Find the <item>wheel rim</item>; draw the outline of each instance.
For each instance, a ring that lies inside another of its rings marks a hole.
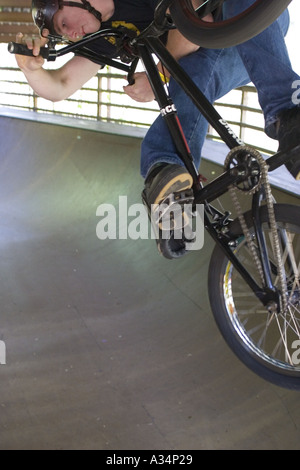
[[[281,251],[282,260],[285,266],[288,289],[287,295],[288,303],[287,312],[270,313],[255,296],[230,262],[227,262],[223,283],[225,306],[229,321],[240,343],[260,362],[272,369],[280,369],[290,373],[300,374],[300,285],[299,278],[300,256],[300,228],[288,224],[278,223],[281,241],[285,241]],[[235,253],[258,282],[258,276],[253,265],[245,240],[241,239]],[[273,259],[272,254],[271,235],[267,225],[263,226],[271,263]],[[274,285],[278,286],[278,279],[275,268],[272,274]]]

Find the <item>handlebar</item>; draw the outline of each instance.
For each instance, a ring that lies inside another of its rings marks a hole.
[[[128,80],[130,84],[134,83],[133,75],[135,71],[138,61],[138,57],[135,58],[130,66],[114,59],[104,56],[100,54],[92,54],[92,52],[84,48],[80,50],[79,56],[80,55],[98,64],[103,67],[105,64],[114,67],[127,73],[128,75]],[[70,52],[76,52],[79,42],[77,43],[71,43],[63,48],[59,50],[51,47],[41,47],[39,55],[48,61],[54,61],[58,58]],[[8,51],[12,54],[14,54],[26,56],[33,57],[33,51],[24,44],[10,42],[8,45]],[[86,42],[90,39],[88,37],[87,39],[80,41],[81,43]]]
[[[78,41],[74,42],[64,40],[65,46],[58,50],[55,49],[58,38],[49,36],[50,41],[46,47],[41,47],[39,55],[48,61],[54,61],[59,57],[63,56],[69,53],[74,53],[80,56],[88,59],[98,64],[102,67],[108,65],[124,71],[128,74],[128,80],[130,84],[134,84],[133,77],[139,57],[136,46],[138,36],[136,32],[120,25],[118,28],[107,28],[87,35]],[[112,58],[89,49],[89,44],[99,39],[104,38],[106,39],[112,37],[115,41],[117,54]],[[139,38],[150,36],[158,37],[165,31],[173,28],[170,22],[161,20],[163,24],[159,25],[154,21],[140,34]],[[24,44],[13,42],[8,43],[8,51],[12,54],[34,57],[33,51]],[[168,4],[173,0],[161,0],[162,6]],[[59,41],[61,44],[61,37]]]
[[[128,71],[128,66],[124,64],[124,62],[129,63],[135,58],[130,53],[130,48],[124,48],[124,46],[131,38],[136,36],[136,34],[124,27],[120,27],[116,28],[109,28],[97,31],[96,33],[92,33],[75,42],[67,41],[63,41],[64,45],[61,49],[57,50],[55,48],[58,38],[51,38],[49,37],[50,41],[46,47],[40,47],[40,55],[48,61],[54,61],[58,58],[69,53],[73,53],[87,58],[97,63],[102,66],[105,64],[110,65],[125,71]],[[113,37],[119,43],[120,59],[122,64],[115,59],[105,55],[89,50],[88,45],[98,39],[106,38],[109,37]],[[13,54],[34,57],[31,49],[28,49],[27,45],[14,42],[10,42],[8,45],[8,51]],[[58,43],[62,43],[60,39]]]
[[[25,56],[34,57],[32,49],[28,49],[27,45],[13,42],[8,43],[8,51],[13,54],[21,55]],[[39,53],[40,57],[41,56],[48,61],[55,61],[58,55],[58,52],[54,49],[56,48],[48,47],[41,47]]]
[[[25,44],[16,43],[11,41],[8,45],[8,51],[13,54],[23,55],[28,56],[34,57],[33,55],[33,51],[29,49],[28,48]],[[51,50],[47,47],[41,47],[40,50],[40,55],[44,58],[48,60],[49,60],[51,54]]]

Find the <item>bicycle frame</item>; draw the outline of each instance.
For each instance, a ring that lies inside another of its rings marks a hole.
[[[215,242],[220,247],[254,293],[266,307],[275,303],[279,307],[279,293],[272,282],[266,247],[262,233],[259,208],[261,203],[262,194],[258,194],[253,197],[252,210],[260,260],[262,265],[265,285],[261,288],[236,257],[231,245],[234,240],[221,230],[227,222],[229,214],[223,214],[212,206],[210,202],[227,192],[230,186],[246,180],[250,173],[245,174],[245,167],[242,163],[227,171],[204,187],[198,172],[194,165],[192,156],[181,127],[174,103],[168,95],[162,82],[153,57],[154,53],[173,78],[185,92],[209,123],[217,132],[230,150],[234,148],[244,146],[243,142],[238,138],[212,105],[168,51],[158,37],[164,32],[174,28],[165,12],[172,0],[162,0],[157,7],[153,23],[138,36],[132,36],[132,32],[123,28],[103,30],[87,36],[75,43],[71,43],[59,50],[55,50],[55,38],[50,38],[50,43],[44,54],[50,61],[69,53],[74,52],[101,65],[109,65],[127,72],[130,84],[138,61],[141,58],[161,113],[166,123],[180,157],[193,179],[193,187],[195,204],[204,204],[204,221],[206,229]],[[115,36],[120,44],[119,50],[123,52],[131,65],[126,64],[102,55],[96,55],[87,48],[88,44],[104,36]],[[271,171],[282,165],[300,151],[300,145],[288,152],[279,152],[266,160]],[[218,228],[216,223],[210,221],[211,216],[216,216],[220,222]]]

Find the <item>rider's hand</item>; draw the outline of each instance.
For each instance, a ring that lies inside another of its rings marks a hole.
[[[141,102],[148,102],[153,101],[155,97],[145,72],[138,72],[133,75],[134,83],[133,85],[128,85],[123,87],[125,93],[129,96],[136,101]]]
[[[47,38],[37,36],[35,37],[25,36],[21,33],[17,33],[16,42],[21,44],[25,44],[28,48],[28,49],[32,50],[34,57],[20,55],[16,55],[16,58],[18,65],[22,71],[26,72],[33,72],[41,68],[44,64],[44,60],[40,54],[39,56],[40,48],[44,47],[47,42]]]

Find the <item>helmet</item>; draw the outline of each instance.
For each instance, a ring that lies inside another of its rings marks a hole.
[[[55,35],[57,34],[54,29],[53,24],[53,17],[60,7],[61,1],[59,0],[32,0],[32,15],[34,22],[39,29],[41,34],[43,29],[48,29],[50,33]]]
[[[80,8],[84,9],[88,11],[96,17],[101,23],[102,17],[101,13],[91,6],[87,0],[81,0],[83,3],[78,3],[73,1],[55,0],[32,0],[32,14],[33,20],[36,25],[39,29],[42,36],[42,29],[48,29],[51,35],[59,36],[57,32],[55,31],[53,23],[53,18],[56,12],[64,6],[68,6]]]

